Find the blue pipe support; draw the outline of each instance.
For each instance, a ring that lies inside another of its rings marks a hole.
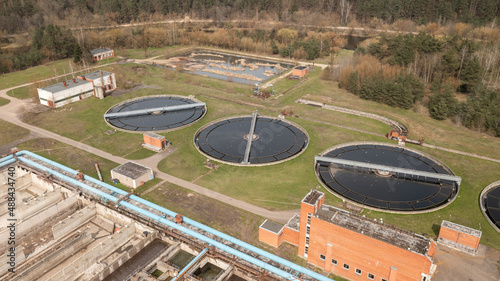
[[[321,281],[329,281],[333,280],[308,269],[307,269],[281,258],[235,238],[190,219],[184,216],[183,220],[187,223],[207,232],[217,236],[241,247],[267,258],[277,262],[296,271],[314,278]],[[150,202],[132,194],[129,198],[170,216],[174,217],[178,214],[174,212]],[[19,155],[26,154],[53,165],[63,170],[76,174],[76,171],[53,161],[28,151],[22,151],[16,154]],[[112,190],[122,195],[128,194],[127,192],[97,180],[87,175],[86,179],[105,188]],[[100,195],[101,191],[95,189],[76,181],[81,187],[86,188],[101,196],[109,199],[108,197]],[[117,205],[121,205],[125,206],[131,203],[122,201]],[[111,196],[113,202],[117,202],[117,198]],[[75,181],[75,180],[60,174],[61,176]],[[40,167],[47,168],[40,165]],[[109,194],[103,193],[109,196]]]
[[[246,254],[232,248],[224,244],[196,232],[190,229],[177,224],[169,220],[163,218],[159,216],[134,205],[128,202],[123,201],[119,203],[124,207],[134,211],[140,214],[155,220],[163,224],[180,231],[184,233],[197,239],[212,245],[226,252],[260,267],[268,271],[278,275],[289,280],[300,280],[292,274],[282,270],[264,262]],[[330,281],[332,280],[328,279]]]
[[[0,162],[0,167],[2,167],[10,164],[16,162],[16,159],[13,158],[5,161]]]
[[[76,185],[96,194],[101,197],[105,198],[114,202],[116,202],[119,200],[117,198],[99,190],[89,186],[85,184],[67,176],[60,173],[35,162],[32,161],[21,156],[22,157],[18,157],[21,161],[26,163],[29,165],[46,172],[66,181]]]
[[[0,159],[0,164],[5,161],[12,159],[13,159],[13,155],[9,155],[5,157]]]
[[[195,263],[201,258],[205,255],[208,250],[207,248],[204,248],[189,264],[184,267],[172,281],[174,281],[178,280],[178,278],[182,277],[186,271],[190,269],[193,265]]]
[[[296,271],[322,281],[331,281],[332,279],[326,277],[320,274],[279,257],[256,247],[233,237],[193,220],[183,216],[183,221],[191,225],[221,238],[241,247],[267,258],[277,262]],[[157,205],[153,203],[134,195],[129,197],[133,200],[152,208],[168,215],[172,217],[176,217],[177,213]]]
[[[79,172],[75,170],[58,163],[39,155],[33,153],[29,151],[24,150],[17,153],[15,154],[19,156],[26,155],[28,155],[44,162],[54,166],[58,168],[73,174],[74,175],[75,175]],[[118,194],[122,195],[126,195],[129,193],[125,191],[108,184],[97,180],[92,177],[85,175],[85,180],[87,180],[91,182],[118,193]]]

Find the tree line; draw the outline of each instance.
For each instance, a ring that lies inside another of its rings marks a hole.
[[[194,18],[220,20],[261,17],[287,22],[297,20],[292,15],[305,12],[311,17],[318,18],[318,15],[344,25],[353,20],[363,23],[367,23],[374,19],[380,19],[389,24],[401,20],[410,20],[420,24],[431,22],[443,23],[448,22],[464,22],[479,26],[494,22],[500,13],[498,0],[323,0],[316,1],[310,0],[195,0],[188,1],[174,0],[168,1],[156,0],[18,0],[0,1],[0,31],[8,33],[25,32],[34,27],[40,27],[47,24],[64,22],[70,26],[87,25],[97,17],[102,17],[114,23],[128,23],[132,21],[144,21],[150,19],[152,15],[164,16],[169,15],[190,16]],[[307,21],[307,18],[299,17],[299,21]]]
[[[439,39],[427,34],[421,33],[417,35],[410,34],[381,39],[365,48],[359,47],[355,53],[355,59],[341,67],[338,78],[340,86],[364,99],[368,99],[407,109],[413,107],[416,102],[422,101],[427,107],[431,117],[440,120],[451,118],[455,121],[467,127],[491,132],[500,137],[500,96],[499,92],[500,84],[500,44],[492,42],[475,42],[463,39],[457,36]],[[462,101],[458,102],[457,93],[466,97]],[[425,95],[427,89],[427,99],[422,99]],[[331,77],[327,72],[326,78]]]
[[[285,58],[300,60],[311,60],[330,55],[332,39],[337,36],[332,32],[319,32],[303,30],[299,31],[278,26],[268,30],[255,28],[218,28],[205,30],[199,26],[186,26],[174,24],[108,29],[103,30],[73,31],[54,25],[50,24],[35,29],[31,36],[31,45],[15,49],[0,51],[0,73],[5,73],[20,70],[53,60],[71,58],[77,63],[84,61],[91,63],[89,50],[103,46],[116,49],[125,48],[142,48],[147,52],[148,48],[181,45],[211,46],[239,51],[251,52],[269,55],[280,55]]]

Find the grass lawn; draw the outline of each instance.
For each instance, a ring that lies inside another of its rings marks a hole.
[[[3,120],[0,120],[0,145],[4,145],[9,143],[23,138],[29,135],[30,133],[31,132],[27,129],[18,126]]]
[[[10,104],[10,100],[0,97],[0,106],[3,106],[8,104],[9,102]]]
[[[29,99],[31,96],[29,90],[30,86],[24,86],[26,87],[22,87],[11,90],[7,92],[7,95],[20,99]]]
[[[62,164],[73,169],[81,171],[85,174],[98,179],[98,175],[95,166],[96,162],[98,164],[102,175],[105,182],[112,184],[110,170],[118,166],[118,164],[95,155],[58,141],[53,139],[45,138],[40,138],[38,139],[33,139],[22,143],[17,146],[21,150],[27,150]],[[127,188],[122,188],[125,190],[130,190]]]

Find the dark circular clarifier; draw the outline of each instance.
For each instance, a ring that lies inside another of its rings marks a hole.
[[[270,117],[261,117],[257,117],[248,161],[250,165],[264,165],[282,161],[298,155],[308,146],[308,136],[304,129],[295,124],[282,120]],[[230,164],[243,164],[252,121],[250,116],[234,117],[216,121],[206,125],[199,130],[195,136],[195,145],[201,152],[216,160]]]
[[[327,189],[340,197],[368,207],[385,210],[396,211],[420,211],[434,209],[454,199],[458,191],[457,183],[447,180],[441,180],[412,175],[402,175],[382,170],[372,171],[361,168],[347,168],[341,165],[320,162],[316,162],[315,167],[317,176]],[[419,152],[402,147],[379,143],[381,144],[347,144],[335,147],[323,152],[320,156],[389,166],[435,173],[454,175],[452,171],[438,160]]]
[[[500,184],[489,189],[483,194],[481,198],[483,207],[484,207],[486,216],[497,229],[500,232]]]
[[[105,118],[107,123],[119,129],[129,131],[166,131],[171,130],[188,125],[197,121],[203,117],[206,111],[206,107],[197,107],[178,111],[168,112],[153,112],[147,115],[119,117]],[[136,110],[156,108],[199,103],[197,100],[179,96],[149,96],[130,100],[117,104],[109,109],[105,114],[131,111]]]

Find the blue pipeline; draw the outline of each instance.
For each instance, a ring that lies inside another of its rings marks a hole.
[[[12,158],[11,159],[5,160],[0,162],[0,167],[2,167],[9,164],[16,162],[16,159]]]
[[[18,157],[19,159],[20,160],[36,168],[46,172],[66,181],[70,183],[74,184],[100,196],[114,202],[119,201],[116,197],[94,188],[67,176],[56,171],[50,169],[42,165],[32,161],[23,157]]]
[[[300,280],[292,274],[282,270],[246,254],[232,248],[224,244],[212,239],[205,236],[188,228],[184,227],[162,217],[145,210],[128,202],[123,201],[119,203],[124,207],[132,210],[138,213],[155,220],[170,227],[178,230],[184,233],[214,246],[228,253],[247,261],[264,269],[268,271],[276,274],[288,280]]]
[[[188,264],[188,265],[184,267],[174,279],[171,280],[174,281],[178,280],[178,278],[182,277],[186,271],[190,269],[193,265],[195,263],[201,258],[203,257],[208,250],[209,249],[205,248]]]
[[[24,150],[17,153],[15,154],[19,156],[26,155],[28,155],[49,164],[62,170],[66,171],[75,175],[79,172],[75,170],[61,164],[53,161],[44,157],[33,153],[29,151]],[[99,185],[112,191],[122,195],[126,195],[129,193],[125,191],[108,184],[97,180],[92,177],[85,175],[85,180],[87,180],[91,182]]]
[[[9,160],[13,159],[13,155],[9,155],[5,157],[1,159],[0,158],[0,165],[4,166],[1,164],[1,163]]]
[[[207,232],[217,236],[234,244],[267,258],[277,262],[281,264],[294,270],[314,278],[318,280],[327,281],[332,281],[332,279],[326,277],[320,274],[305,268],[258,248],[233,237],[209,227],[194,220],[190,219],[186,217],[183,217],[183,221],[189,224]],[[174,217],[178,214],[170,210],[164,208],[146,200],[134,195],[133,194],[130,198],[140,203],[157,210],[170,216]]]
[[[243,248],[256,253],[262,256],[277,262],[296,271],[322,281],[329,281],[333,280],[322,275],[281,258],[258,248],[235,238],[226,234],[211,228],[188,218],[183,216],[183,220],[187,223],[207,232],[217,236]],[[131,195],[130,198],[131,199],[170,216],[175,217],[177,213],[150,202],[135,195]],[[16,154],[19,155],[26,154],[55,166],[61,169],[72,173],[76,175],[77,171],[28,151],[22,151]],[[127,195],[127,192],[105,183],[99,181],[87,175],[85,179],[122,195]],[[91,187],[61,174],[59,175],[63,176],[76,182],[80,186],[90,190]],[[108,197],[98,194],[103,192],[93,188],[93,192],[103,197]],[[125,206],[126,201],[122,201],[118,204]],[[116,197],[112,197],[113,202],[117,201]],[[103,193],[109,196],[109,194]]]

